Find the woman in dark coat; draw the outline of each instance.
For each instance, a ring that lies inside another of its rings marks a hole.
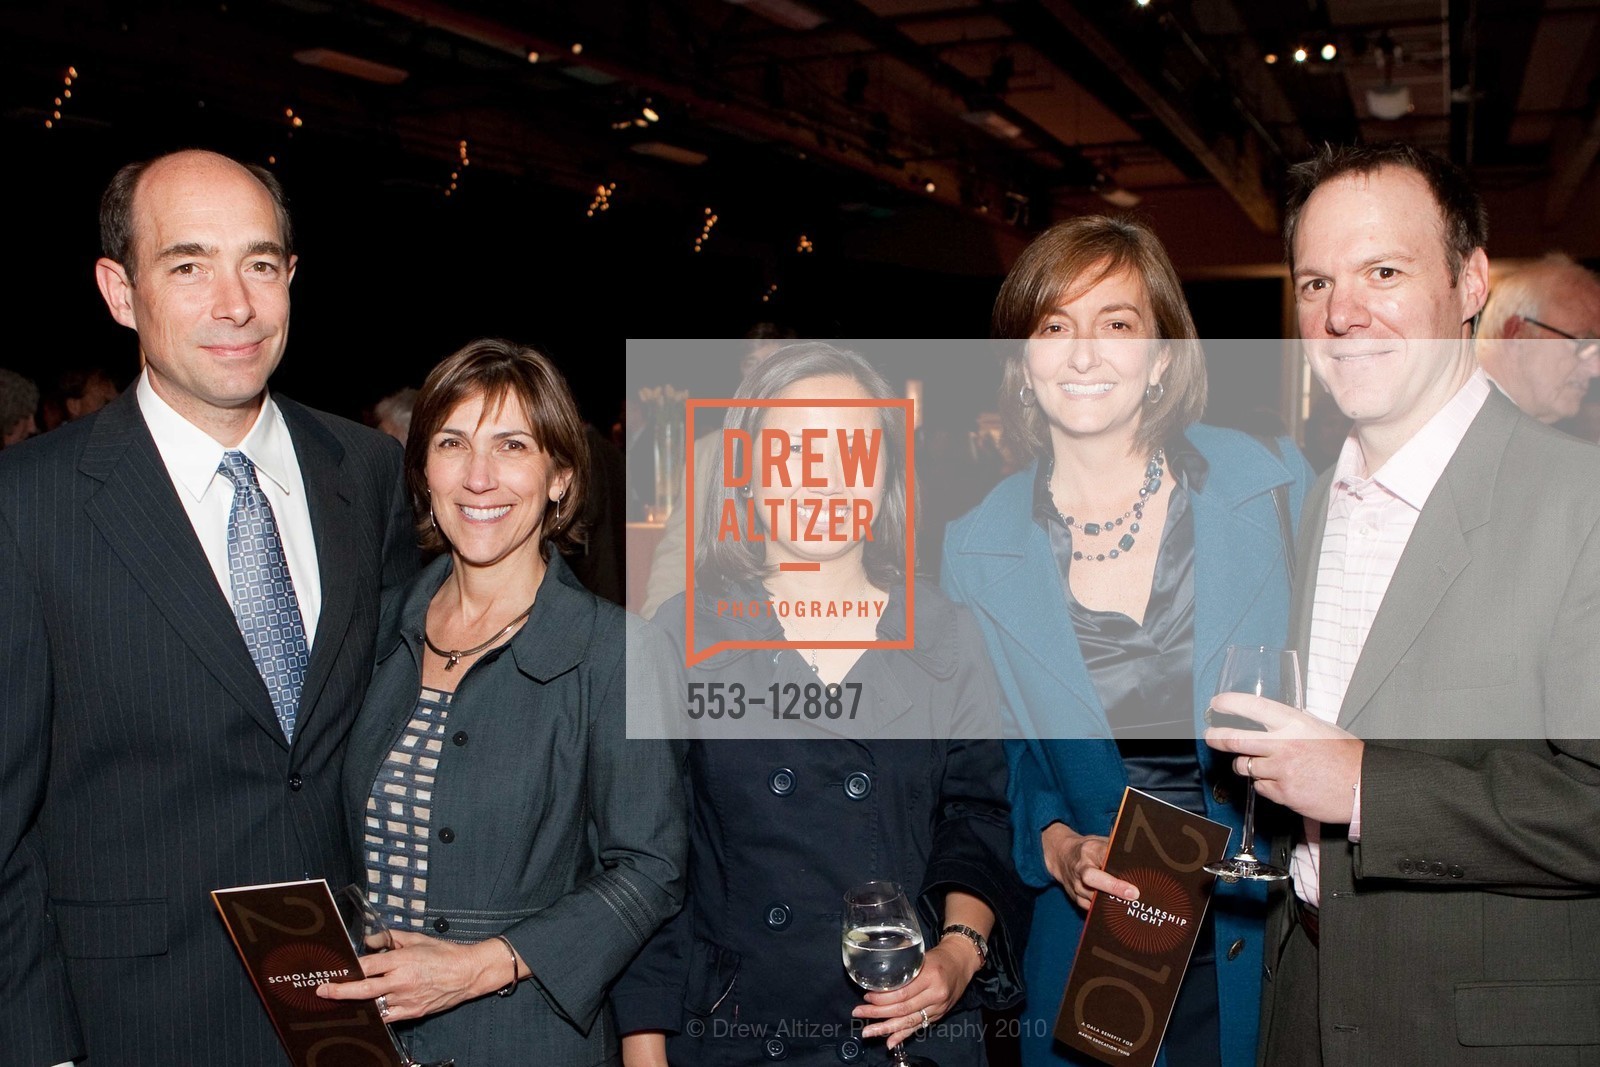
[[[799,1065],[881,1061],[884,1037],[949,1067],[984,1063],[981,1005],[1001,1009],[1021,999],[1017,977],[1028,899],[1011,867],[1004,753],[996,737],[998,693],[973,621],[929,584],[917,583],[908,621],[904,534],[912,509],[905,495],[901,419],[872,408],[751,408],[733,407],[726,425],[760,435],[760,428],[787,424],[796,443],[807,425],[882,431],[879,474],[872,487],[844,485],[839,457],[823,440],[828,486],[803,488],[799,462],[792,462],[796,499],[867,499],[873,538],[806,543],[769,528],[764,541],[703,538],[696,574],[695,649],[721,642],[790,642],[786,650],[733,647],[689,669],[686,692],[745,699],[743,716],[701,714],[687,761],[691,808],[691,875],[684,909],[647,947],[613,992],[628,1066],[742,1064],[779,1059]],[[898,882],[918,909],[927,956],[921,973],[902,989],[867,995],[847,977],[840,957],[843,893],[874,878]],[[861,357],[809,343],[784,349],[750,373],[739,398],[889,398],[893,393]],[[679,595],[655,616],[688,662],[685,600]],[[910,649],[862,651],[860,641],[904,642]],[[741,511],[749,493],[716,493]],[[779,570],[779,562],[817,564],[816,570]],[[842,604],[863,605],[868,612],[834,613]],[[797,719],[781,718],[794,696]]]
[[[681,901],[687,824],[677,759],[668,743],[625,739],[625,614],[584,589],[555,549],[571,545],[587,468],[583,425],[559,372],[540,353],[503,342],[483,341],[468,346],[435,368],[418,399],[405,465],[426,538],[448,549],[386,609],[379,631],[377,669],[348,748],[343,786],[371,902],[395,931],[396,950],[362,958],[366,979],[319,990],[334,999],[374,998],[421,1062],[453,1057],[457,1067],[581,1067],[618,1062],[619,1040],[606,995],[611,982]]]

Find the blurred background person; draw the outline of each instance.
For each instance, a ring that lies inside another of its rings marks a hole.
[[[413,411],[419,394],[415,388],[407,387],[382,397],[374,406],[374,415],[377,421],[377,429],[396,439],[402,446],[406,445],[412,420]]]
[[[971,606],[998,670],[1020,740],[1007,741],[1016,866],[1025,881],[1039,889],[1024,970],[1029,996],[1019,1029],[1024,1065],[1086,1063],[1050,1037],[1087,910],[1097,891],[1135,899],[1139,888],[1103,872],[1111,822],[1129,785],[1241,832],[1244,786],[1198,739],[1227,643],[1285,645],[1288,621],[1290,525],[1298,516],[1310,473],[1287,437],[1268,444],[1239,432],[1196,424],[1208,394],[1204,357],[1174,269],[1153,231],[1136,220],[1087,215],[1052,227],[1030,245],[1005,279],[992,312],[995,337],[1020,340],[1004,363],[1001,405],[1008,432],[1036,461],[998,485],[975,511],[950,526],[945,545],[944,584],[954,598]],[[1253,1067],[1257,1040],[1265,892],[1259,882],[1217,886],[1157,1062],[1176,1067]]]
[[[667,599],[684,590],[687,558],[687,491],[680,493],[679,504],[666,519],[663,534],[652,555],[645,597],[639,612],[647,619],[652,618]],[[772,322],[759,322],[745,334],[746,345],[741,359],[740,372],[743,377],[796,336],[795,329]],[[695,486],[710,487],[716,478],[715,463],[720,432],[714,430],[695,440],[689,461],[695,464]],[[698,493],[703,502],[706,495]]]
[[[45,392],[40,405],[41,432],[48,432],[67,422],[76,420],[99,410],[115,398],[121,391],[117,383],[102,365],[90,365],[70,368],[58,375],[52,387]]]
[[[647,947],[616,988],[627,1067],[731,1067],[774,1059],[807,1067],[883,1061],[881,1038],[898,1045],[931,1023],[909,1048],[945,1067],[972,1067],[986,1062],[979,1006],[1002,1009],[1021,999],[1018,963],[1027,921],[1027,894],[1012,870],[994,677],[970,617],[927,583],[916,584],[914,619],[907,619],[905,535],[917,509],[905,490],[905,426],[874,408],[734,408],[724,423],[757,436],[764,425],[785,428],[797,442],[802,428],[881,430],[877,477],[849,486],[836,448],[825,453],[826,488],[801,489],[797,463],[789,465],[794,489],[771,488],[771,496],[808,493],[870,501],[873,537],[807,541],[764,525],[765,540],[702,540],[697,551],[695,641],[893,641],[914,631],[914,651],[808,648],[720,654],[688,671],[688,681],[739,682],[750,695],[779,686],[861,685],[860,719],[810,722],[771,740],[706,739],[690,741],[691,879],[683,910]],[[900,990],[864,995],[841,967],[841,910],[849,887],[879,878],[899,883],[918,910],[927,952],[921,972]],[[817,342],[786,347],[748,373],[736,396],[742,399],[798,398],[893,399],[896,393],[862,357]],[[840,604],[883,603],[882,615],[730,617],[718,601]],[[682,592],[658,614],[683,664],[686,623]],[[717,476],[709,507],[750,499]],[[816,570],[783,570],[782,563],[815,564]]]
[[[40,432],[35,418],[41,396],[37,386],[30,380],[8,369],[0,368],[0,448],[8,447]]]
[[[542,354],[508,342],[485,339],[465,346],[431,372],[418,398],[405,468],[424,546],[443,551],[385,611],[377,646],[378,664],[345,761],[344,794],[370,901],[396,931],[394,951],[363,957],[364,980],[319,988],[328,999],[378,998],[381,1013],[398,1023],[418,1060],[453,1058],[460,1067],[520,1067],[530,1062],[576,1067],[614,1061],[619,1046],[606,995],[614,978],[681,901],[686,821],[677,762],[668,743],[625,739],[625,612],[584,590],[562,557],[580,545],[588,469],[587,432],[561,374]]]
[[[1476,345],[1479,362],[1497,386],[1526,414],[1548,424],[1576,416],[1592,380],[1600,374],[1600,277],[1563,254],[1553,253],[1501,279],[1494,286],[1481,315]]]

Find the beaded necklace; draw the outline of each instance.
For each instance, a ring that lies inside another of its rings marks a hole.
[[[1138,492],[1138,498],[1122,516],[1103,522],[1078,523],[1074,517],[1064,515],[1056,508],[1058,518],[1070,530],[1077,529],[1087,537],[1097,537],[1103,534],[1110,534],[1127,523],[1126,531],[1113,548],[1103,552],[1074,549],[1072,560],[1100,562],[1116,558],[1132,550],[1136,542],[1135,535],[1139,533],[1145,505],[1160,489],[1164,472],[1164,451],[1159,448],[1151,455],[1144,472],[1144,481]]]

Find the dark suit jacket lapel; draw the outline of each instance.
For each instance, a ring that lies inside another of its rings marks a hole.
[[[279,742],[286,745],[268,694],[164,464],[139,411],[135,390],[129,390],[99,413],[79,465],[79,472],[101,484],[86,499],[84,509],[110,546],[170,624],[224,689]]]
[[[1444,595],[1472,558],[1464,534],[1490,520],[1496,476],[1515,420],[1515,409],[1498,393],[1494,391],[1469,428],[1421,512],[1375,618],[1341,706],[1339,726],[1353,731],[1354,723],[1432,617]]]
[[[342,649],[354,605],[358,567],[351,535],[351,504],[343,477],[344,449],[305,407],[280,396],[276,401],[289,429],[306,492],[317,555],[322,597],[321,610],[298,711],[296,731],[298,737],[314,714],[317,700]]]

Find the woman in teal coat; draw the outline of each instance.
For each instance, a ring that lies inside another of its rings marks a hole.
[[[1002,399],[1008,431],[1037,461],[998,485],[977,509],[949,527],[944,550],[944,587],[975,614],[1001,681],[1012,740],[1007,742],[1016,865],[1023,879],[1039,889],[1024,968],[1029,1001],[1019,1028],[1026,1067],[1085,1062],[1050,1037],[1087,908],[1096,891],[1126,896],[1136,888],[1104,874],[1106,839],[1127,785],[1236,828],[1242,823],[1243,783],[1197,739],[1227,644],[1284,645],[1289,615],[1288,531],[1296,521],[1311,472],[1288,439],[1264,442],[1236,432],[1196,424],[1206,396],[1204,359],[1171,262],[1149,228],[1123,218],[1085,217],[1058,224],[1031,245],[1007,277],[993,312],[996,337],[1026,341],[1007,354]],[[1247,1067],[1255,1062],[1265,894],[1258,884],[1218,885],[1158,1061],[1174,1067]]]

